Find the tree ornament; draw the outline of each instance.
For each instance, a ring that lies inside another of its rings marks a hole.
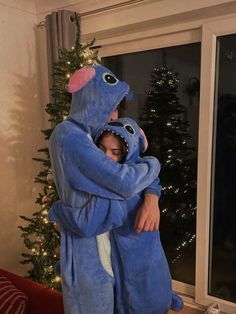
[[[49,203],[49,199],[48,195],[44,195],[42,198],[42,205],[45,205]]]
[[[50,172],[48,173],[46,178],[49,184],[52,184],[54,181],[53,174]]]

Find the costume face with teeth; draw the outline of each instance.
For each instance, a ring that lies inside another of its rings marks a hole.
[[[96,143],[100,142],[101,138],[103,138],[103,134],[108,132],[115,135],[120,138],[120,140],[124,142],[126,146],[126,151],[125,162],[128,163],[137,161],[137,160],[140,155],[140,153],[144,152],[147,148],[148,143],[145,135],[143,131],[137,124],[135,121],[129,118],[120,118],[119,120],[106,123],[98,132],[95,138]]]
[[[126,144],[122,139],[121,137],[109,131],[104,131],[101,135],[97,144],[98,147],[103,151],[105,155],[113,160],[113,161],[121,163],[124,161],[127,153],[127,148]]]

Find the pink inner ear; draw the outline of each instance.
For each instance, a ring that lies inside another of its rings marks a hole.
[[[67,88],[70,93],[73,93],[78,91],[82,88],[94,77],[96,73],[94,68],[92,67],[84,67],[74,72],[70,79],[68,84],[68,88]]]
[[[148,146],[148,142],[145,134],[143,130],[141,129],[140,128],[140,133],[143,137],[143,144],[144,142],[143,152],[146,151],[146,150]]]

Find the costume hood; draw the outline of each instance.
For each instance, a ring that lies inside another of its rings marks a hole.
[[[92,65],[90,66],[84,67],[75,72],[71,77],[68,84],[68,91],[72,93],[72,98],[71,107],[68,119],[72,120],[78,124],[87,132],[91,133],[107,121],[112,113],[117,107],[122,99],[125,97],[129,100],[131,96],[129,85],[125,82],[118,80],[116,76],[108,69],[100,65]]]
[[[126,143],[127,147],[127,155],[125,161],[126,163],[131,162],[135,162],[141,154],[147,149],[148,143],[144,132],[138,125],[135,121],[129,118],[120,118],[118,120],[106,123],[103,127],[99,129],[95,137],[95,142],[97,142],[100,136],[106,131],[110,132],[117,135],[121,137],[122,140]]]

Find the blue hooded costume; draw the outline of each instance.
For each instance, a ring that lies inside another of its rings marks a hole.
[[[119,164],[106,157],[96,146],[92,141],[92,137],[100,126],[107,121],[120,102],[129,92],[129,86],[124,82],[119,81],[112,72],[102,66],[95,65],[80,69],[73,74],[68,85],[69,91],[73,93],[69,117],[54,129],[49,141],[49,149],[55,183],[61,202],[72,209],[80,209],[71,212],[73,220],[69,214],[64,216],[66,223],[62,221],[58,215],[61,211],[54,205],[49,214],[49,219],[61,224],[60,268],[62,280],[62,286],[65,314],[112,314],[114,310],[114,297],[113,293],[114,279],[103,269],[98,253],[97,241],[95,235],[117,227],[123,225],[127,218],[127,207],[125,199],[132,197],[147,187],[153,182],[160,170],[159,162],[154,157],[146,157],[133,164]],[[83,221],[86,233],[76,227],[78,221]],[[93,213],[98,213],[95,220],[93,218]]]
[[[115,277],[115,313],[120,314],[163,314],[167,313],[171,306],[172,298],[171,277],[167,261],[161,244],[159,231],[137,233],[134,229],[136,215],[143,202],[143,191],[126,200],[128,214],[127,219],[123,226],[116,228],[111,231],[112,264]],[[98,132],[95,138],[96,143],[104,132],[111,132],[121,138],[127,144],[127,155],[124,162],[128,165],[136,163],[140,157],[140,153],[144,152],[147,147],[147,141],[143,131],[139,127],[136,122],[128,118],[122,118],[116,121],[108,123]],[[155,181],[156,185],[156,193],[160,196],[161,190],[159,179]]]
[[[143,192],[141,192],[126,200],[127,208],[127,217],[124,222],[123,226],[115,228],[110,231],[112,263],[112,267],[115,275],[115,308],[114,313],[121,314],[165,314],[170,308],[176,311],[182,310],[183,304],[182,299],[172,292],[170,274],[167,261],[161,244],[159,231],[136,233],[134,229],[135,218],[139,209],[143,202]],[[125,161],[127,165],[135,163],[139,158],[140,152],[146,151],[147,145],[147,141],[143,132],[134,121],[128,118],[121,118],[119,120],[105,124],[98,132],[95,138],[95,143],[104,132],[111,132],[117,135],[126,143],[128,152]],[[71,220],[77,227],[77,231],[87,236],[91,236],[91,220],[75,219],[75,212],[80,213],[84,210],[66,207],[60,200],[54,205],[54,209],[57,214],[57,218],[65,228],[71,229]],[[93,214],[93,235],[96,235],[97,230],[103,230],[100,225],[101,219],[95,219],[101,216],[101,210],[97,209]],[[161,189],[158,178],[152,184],[149,188],[155,190],[159,196]]]

